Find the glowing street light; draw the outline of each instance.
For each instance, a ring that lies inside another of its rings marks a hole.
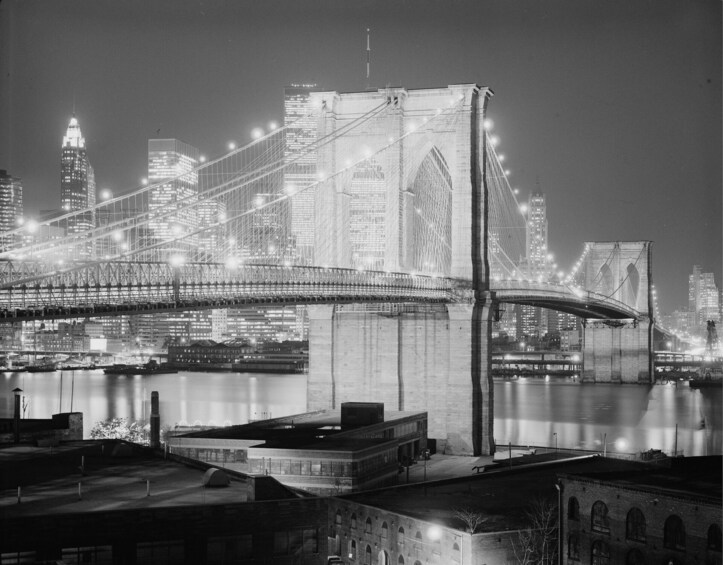
[[[185,258],[183,255],[177,254],[172,256],[171,255],[170,262],[171,266],[175,268],[179,267],[185,264]]]
[[[232,141],[228,143],[228,149],[232,151],[236,149],[237,146],[235,142]]]
[[[106,188],[101,191],[101,199],[103,200],[107,200],[111,198],[112,198],[112,192],[111,190]]]
[[[271,121],[268,126],[270,131],[276,130],[278,127],[278,123],[275,121]]]
[[[260,128],[256,128],[252,129],[251,134],[252,139],[257,140],[264,136],[264,131]]]
[[[145,177],[141,179],[141,184],[144,186],[148,185],[149,181],[147,177],[146,179]]]
[[[488,118],[483,121],[483,126],[485,130],[489,131],[493,128],[494,124],[494,122],[490,119]]]

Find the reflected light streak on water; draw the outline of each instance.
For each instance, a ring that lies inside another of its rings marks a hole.
[[[669,452],[675,448],[677,423],[677,447],[687,455],[722,454],[721,389],[691,390],[686,383],[659,386],[588,384],[530,379],[522,379],[515,381],[495,381],[495,439],[498,444],[533,445],[554,447],[556,433],[558,446],[603,451],[603,439],[609,452],[617,450],[632,452],[653,448]],[[84,431],[87,438],[94,423],[113,417],[148,420],[150,413],[150,393],[159,391],[161,426],[171,426],[179,423],[208,425],[241,424],[250,420],[291,415],[306,411],[306,376],[227,373],[183,372],[176,374],[137,376],[106,375],[97,371],[75,371],[73,409],[84,413]],[[13,408],[12,389],[18,386],[23,389],[28,403],[27,418],[48,418],[59,409],[60,373],[14,373],[1,376],[0,417],[11,417]],[[64,371],[62,408],[69,411],[72,375]]]

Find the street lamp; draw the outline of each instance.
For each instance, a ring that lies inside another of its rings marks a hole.
[[[24,391],[18,387],[12,391],[14,395],[14,443],[20,443],[20,411],[21,393]]]
[[[558,438],[556,437],[559,435],[555,432],[553,432],[553,434],[555,442],[555,459],[557,459],[558,455]]]

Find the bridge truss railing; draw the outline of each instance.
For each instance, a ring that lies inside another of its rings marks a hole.
[[[128,263],[108,262],[78,268],[46,278],[43,284],[13,286],[0,290],[0,318],[74,317],[154,310],[240,306],[247,304],[301,303],[371,301],[448,302],[454,300],[454,291],[460,284],[449,279],[409,274],[335,269],[257,265],[230,268],[223,264],[190,264],[174,267],[166,263]]]

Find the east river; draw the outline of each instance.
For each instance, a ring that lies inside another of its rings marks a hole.
[[[609,451],[635,452],[653,448],[671,453],[675,447],[688,456],[723,453],[722,392],[721,388],[693,390],[686,384],[645,386],[631,385],[581,384],[568,381],[546,381],[538,379],[523,379],[514,381],[496,380],[494,392],[495,426],[494,434],[497,444],[546,446],[564,448],[577,448],[603,451],[603,441]],[[306,411],[306,375],[286,375],[192,372],[146,376],[104,375],[101,370],[46,373],[7,373],[1,377],[0,417],[13,417],[13,389],[20,387],[23,391],[26,418],[49,418],[51,414],[71,410],[84,412],[84,432],[87,439],[95,422],[114,417],[148,420],[151,390],[160,392],[161,426],[180,424],[217,426],[245,423],[250,420],[290,415]]]

